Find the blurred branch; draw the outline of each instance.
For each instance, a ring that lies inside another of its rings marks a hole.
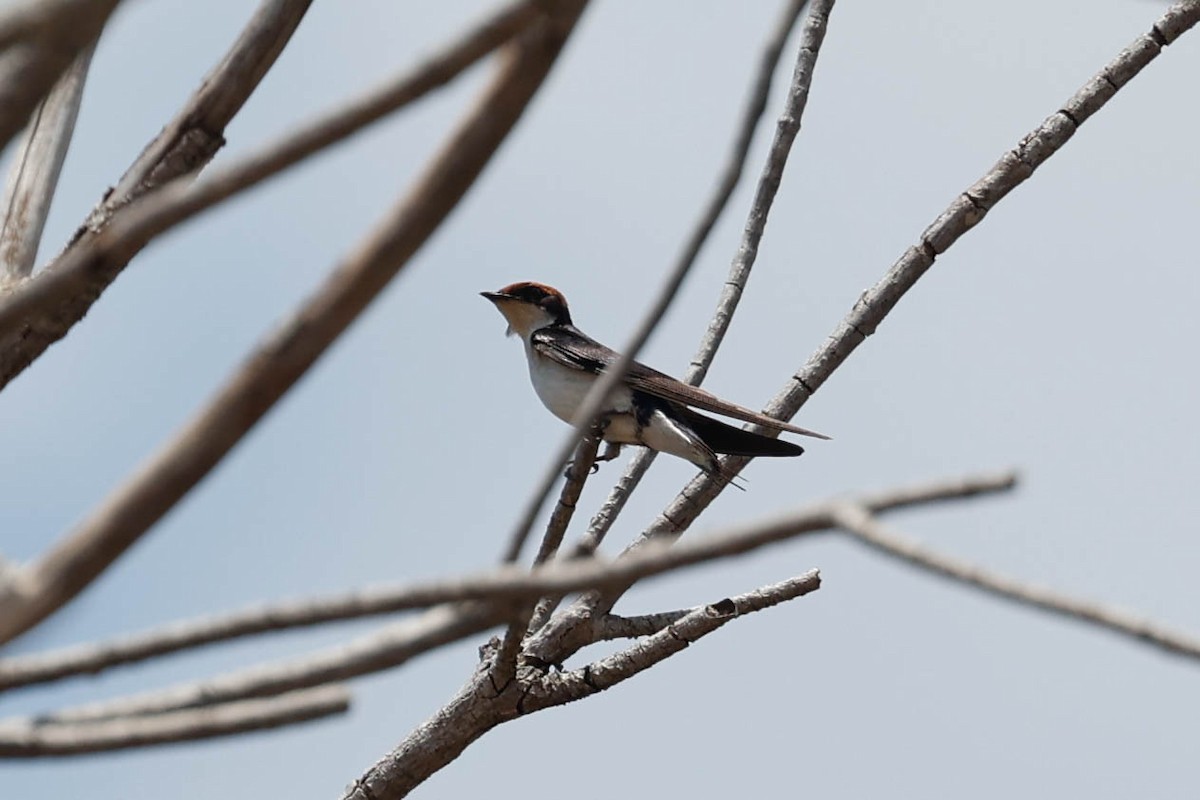
[[[592,385],[576,412],[572,430],[564,439],[534,490],[512,534],[504,558],[507,562],[516,560],[543,505],[559,475],[560,466],[594,424],[612,390],[622,381],[629,367],[656,328],[695,262],[699,252],[737,184],[751,140],[769,90],[770,80],[769,70],[765,78],[760,70],[753,100],[744,117],[733,157],[727,167],[715,193],[683,251],[662,285],[652,305],[645,313],[627,342],[619,351],[620,357]],[[774,65],[803,2],[791,2],[776,33],[769,42],[764,62]],[[816,0],[818,6],[825,4],[832,5],[833,0]]]
[[[584,5],[578,0],[559,2],[562,12],[547,15],[507,47],[497,76],[403,199],[327,278],[324,285],[249,356],[207,406],[70,534],[34,564],[24,567],[19,578],[0,588],[0,643],[11,639],[48,616],[79,593],[201,480],[297,381],[407,263],[463,197],[519,119],[557,58]]]
[[[928,549],[889,530],[869,511],[859,506],[847,503],[835,508],[835,519],[845,532],[878,551],[917,567],[1011,601],[1106,629],[1177,655],[1200,659],[1200,638],[1170,630],[1150,620],[1093,602],[1076,598],[1054,590],[1021,582]]]
[[[803,26],[799,50],[784,108],[778,121],[740,242],[713,316],[684,378],[685,382],[695,385],[702,383],[731,322],[754,265],[768,215],[793,143],[801,126],[817,58],[823,41],[834,0],[814,0]],[[725,175],[685,251],[689,263],[694,258],[733,192],[745,165],[755,129],[766,108],[772,76],[794,24],[806,3],[793,0],[787,7],[763,52],[759,71]],[[575,549],[576,556],[593,552],[600,544],[655,458],[653,450],[639,449],[591,522],[585,536]]]
[[[218,617],[180,623],[116,641],[0,660],[0,690],[103,669],[245,635],[453,601],[487,601],[439,606],[417,619],[389,626],[349,644],[295,661],[257,667],[197,684],[55,713],[48,718],[63,721],[164,712],[175,708],[269,694],[345,679],[395,666],[422,652],[485,630],[512,616],[511,603],[534,600],[539,595],[626,584],[650,576],[744,552],[796,536],[836,527],[833,511],[847,501],[877,513],[1008,490],[1016,483],[1013,473],[993,473],[932,482],[820,503],[776,517],[740,526],[674,547],[659,544],[613,562],[588,559],[553,561],[531,572],[510,564],[479,574],[417,585],[264,607]]]
[[[45,340],[34,351],[9,352],[0,346],[0,387],[17,375],[49,345],[64,335],[83,315],[110,280],[103,276],[117,273],[151,240],[178,224],[355,133],[367,125],[441,87],[509,39],[540,15],[540,0],[530,0],[508,6],[428,60],[356,100],[215,171],[193,186],[188,173],[116,210],[104,213],[108,224],[85,243],[70,248],[51,265],[6,298],[0,295],[0,343],[26,328]],[[156,182],[161,184],[163,175],[155,174]],[[92,217],[102,213],[104,205]]]
[[[248,700],[172,712],[152,717],[123,718],[92,723],[43,723],[36,721],[0,721],[0,758],[23,758],[73,755],[136,748],[174,742],[198,740],[286,726],[345,712],[349,708],[350,696],[348,690],[340,686],[325,686],[262,699]]]
[[[499,724],[536,711],[586,698],[652,667],[735,618],[806,594],[818,588],[821,580],[815,570],[794,579],[704,607],[688,615],[666,629],[639,642],[623,652],[577,670],[559,674],[548,674],[526,667],[519,680],[497,688],[488,680],[487,658],[469,683],[444,707],[410,734],[397,748],[379,760],[348,788],[342,800],[394,800],[402,797],[460,755],[472,743]]]
[[[94,50],[94,43],[84,48],[38,107],[13,158],[3,199],[0,203],[3,213],[3,222],[0,228],[0,286],[25,278],[31,273],[64,161],[72,139],[88,70]]]
[[[95,240],[111,221],[116,210],[161,185],[186,175],[188,180],[211,159],[224,144],[223,131],[256,88],[298,26],[312,0],[264,0],[220,63],[202,80],[201,85],[155,139],[151,141],[113,189],[91,213],[63,254],[38,274],[10,287],[0,303],[0,389],[7,384],[80,320],[141,247],[129,247],[118,257],[103,258],[105,239]],[[73,262],[86,264],[86,276],[56,274],[61,268]]]
[[[120,0],[54,0],[50,2],[27,2],[6,11],[0,18],[0,104],[0,151],[27,124],[33,112],[81,52],[93,45]]]
[[[501,612],[479,603],[437,606],[417,618],[386,626],[367,635],[304,657],[259,665],[219,675],[205,680],[60,710],[39,717],[46,722],[63,723],[158,715],[176,710],[220,704],[248,698],[269,696],[344,680],[396,667],[423,653],[489,629],[505,619]]]

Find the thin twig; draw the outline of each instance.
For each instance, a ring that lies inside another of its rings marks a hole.
[[[891,531],[876,519],[870,511],[853,504],[844,504],[835,508],[835,519],[843,530],[854,538],[880,552],[922,569],[984,591],[1004,599],[1100,627],[1177,655],[1200,659],[1200,638],[1172,630],[1150,620],[1124,611],[1003,576],[981,567],[935,552]]]
[[[815,0],[804,24],[799,50],[787,98],[758,183],[739,247],[732,262],[715,311],[684,379],[695,386],[702,383],[731,322],[754,265],[768,215],[794,140],[800,129],[815,66],[834,0]],[[754,132],[765,110],[772,77],[792,28],[807,2],[792,0],[786,8],[763,52],[751,99],[743,116],[737,140],[722,182],[700,222],[686,252],[686,258],[693,259],[732,194],[747,159]],[[591,522],[584,538],[575,548],[576,555],[588,554],[598,547],[622,510],[629,497],[653,462],[655,453],[642,449],[635,455]]]
[[[0,590],[0,644],[41,621],[79,593],[201,480],[298,380],[403,267],[457,205],[514,126],[547,75],[582,10],[581,1],[563,2],[563,13],[546,16],[510,45],[498,74],[403,199],[331,274],[319,290],[269,336],[195,417],[67,537]]]
[[[291,725],[345,712],[349,709],[350,695],[346,688],[334,685],[303,690],[264,699],[245,700],[200,708],[176,711],[152,717],[123,718],[92,723],[44,723],[36,721],[5,721],[0,724],[0,758],[25,758],[74,755],[127,749],[225,736]]]
[[[592,435],[586,436],[580,441],[568,470],[558,501],[549,521],[540,547],[534,561],[535,566],[543,564],[552,558],[560,546],[595,461],[600,440],[600,430],[595,430]],[[526,632],[536,630],[545,620],[538,620],[537,613],[543,606],[539,603],[525,603],[509,623],[493,662],[492,680],[499,685],[506,684],[516,676],[517,661]]]
[[[600,439],[596,437],[584,437],[577,449],[557,504],[552,514],[533,564],[540,565],[555,557],[561,544],[582,492],[587,477],[596,461],[597,451]],[[533,632],[543,626],[558,602],[558,595],[540,598],[527,621],[527,632]],[[514,628],[510,626],[509,635],[513,635]]]
[[[541,14],[539,0],[529,0],[505,8],[428,60],[352,102],[213,172],[193,186],[187,174],[119,209],[120,213],[108,213],[103,206],[92,214],[93,219],[108,219],[107,227],[87,242],[68,249],[62,256],[7,297],[0,295],[0,344],[18,332],[37,341],[36,347],[26,342],[17,350],[0,346],[0,388],[7,383],[77,322],[110,282],[106,275],[120,271],[143,247],[160,234],[297,163],[447,83],[509,39]]]
[[[52,715],[55,720],[88,719],[161,712],[175,708],[270,694],[349,678],[395,666],[431,648],[483,631],[505,620],[511,603],[530,600],[544,594],[620,585],[741,552],[833,526],[830,509],[849,501],[877,513],[1008,490],[1015,484],[1013,473],[995,473],[934,482],[823,502],[778,517],[733,528],[672,548],[658,546],[610,563],[597,560],[552,561],[531,572],[510,564],[482,573],[419,585],[254,609],[221,617],[181,623],[124,640],[0,660],[0,688],[10,688],[88,672],[243,635],[440,602],[476,600],[485,602],[438,606],[419,618],[387,627],[347,645],[297,660],[253,668],[192,685],[94,705]]]
[[[59,0],[51,3],[41,3],[41,8],[28,4],[8,11],[0,20],[0,41],[7,45],[0,49],[0,151],[25,126],[36,108],[80,53],[93,44],[120,0]]]
[[[546,674],[528,668],[518,680],[499,688],[488,680],[486,663],[438,713],[411,733],[396,749],[381,758],[347,789],[342,800],[398,800],[461,754],[469,745],[500,724],[526,714],[588,697],[627,679],[672,656],[734,618],[804,595],[820,587],[820,577],[813,571],[792,580],[706,606],[659,633],[644,639],[625,651],[570,673]]]
[[[3,200],[0,205],[3,210],[3,221],[0,227],[0,285],[25,278],[32,272],[42,235],[66,155],[70,146],[95,43],[84,48],[37,109],[13,158]]]

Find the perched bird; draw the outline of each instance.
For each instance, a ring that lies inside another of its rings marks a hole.
[[[686,459],[710,474],[722,475],[717,454],[749,456],[797,456],[804,452],[799,445],[739,428],[698,413],[694,408],[770,428],[823,439],[830,438],[737,405],[634,361],[600,417],[605,424],[601,438],[609,444],[601,460],[614,459],[622,444],[637,444]],[[505,335],[518,335],[522,339],[533,386],[542,403],[557,417],[570,423],[595,380],[620,358],[616,352],[585,335],[573,325],[565,296],[551,286],[535,282],[516,282],[495,292],[481,292],[503,315],[509,324]]]

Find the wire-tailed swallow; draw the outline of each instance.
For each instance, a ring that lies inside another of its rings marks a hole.
[[[622,444],[637,444],[688,460],[710,474],[722,474],[716,455],[767,456],[797,456],[804,452],[799,445],[736,427],[696,412],[695,408],[769,428],[824,439],[830,437],[786,423],[730,402],[634,361],[600,417],[605,424],[601,438],[609,444],[603,459],[613,458]],[[493,302],[508,322],[507,335],[519,335],[523,341],[532,383],[540,400],[556,416],[570,424],[594,381],[620,357],[616,352],[587,336],[573,326],[566,298],[555,288],[536,282],[516,282],[495,292],[481,292],[482,296]]]

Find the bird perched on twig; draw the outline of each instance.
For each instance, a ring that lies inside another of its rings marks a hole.
[[[799,445],[723,423],[692,409],[699,409],[764,427],[829,440],[828,436],[792,425],[732,403],[633,360],[619,387],[612,392],[599,417],[603,426],[602,438],[608,445],[600,461],[615,458],[622,444],[636,444],[688,460],[709,474],[723,476],[717,454],[748,456],[798,456],[804,452]],[[566,298],[555,288],[536,282],[518,282],[481,295],[491,301],[508,321],[507,335],[518,335],[522,340],[534,389],[544,405],[557,417],[571,424],[593,383],[620,358],[616,352],[589,337],[573,326]]]

